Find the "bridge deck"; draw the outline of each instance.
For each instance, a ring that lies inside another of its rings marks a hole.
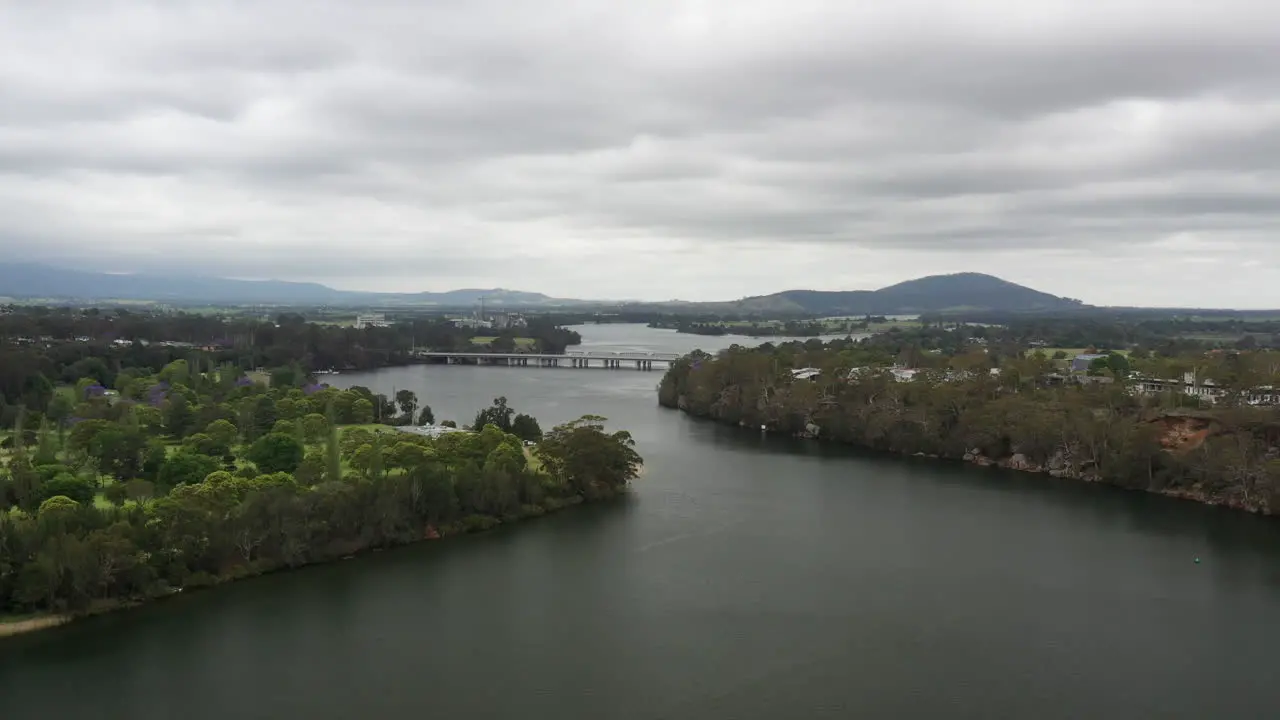
[[[571,360],[575,359],[596,360],[651,361],[671,362],[679,358],[680,354],[672,353],[619,353],[582,351],[563,354],[523,353],[516,352],[504,353],[462,351],[458,352],[442,351],[417,351],[414,356],[429,358],[523,359]]]

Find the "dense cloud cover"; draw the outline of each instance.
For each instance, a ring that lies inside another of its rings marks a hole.
[[[349,289],[424,290],[497,285],[577,297],[723,299],[790,288],[864,289],[934,272],[978,270],[1093,303],[1280,307],[1280,2],[1240,0],[1001,1],[856,3],[837,0],[462,1],[335,0],[0,2],[0,256],[112,270],[164,270],[319,281]]]

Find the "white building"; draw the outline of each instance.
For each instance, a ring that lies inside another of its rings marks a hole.
[[[1193,373],[1188,372],[1179,380],[1144,377],[1140,376],[1133,378],[1130,386],[1133,393],[1140,395],[1150,395],[1177,392],[1195,397],[1209,403],[1214,403],[1228,395],[1229,391],[1216,383],[1211,379],[1198,380]],[[1271,386],[1262,386],[1242,392],[1242,401],[1247,404],[1257,406],[1280,405],[1280,391]]]
[[[365,315],[356,315],[355,329],[361,329],[368,327],[389,327],[390,323],[387,322],[384,314],[369,314]]]
[[[465,433],[469,431],[463,429],[450,427],[441,425],[424,425],[420,426],[400,426],[396,428],[400,431],[434,438],[447,434],[460,432]]]

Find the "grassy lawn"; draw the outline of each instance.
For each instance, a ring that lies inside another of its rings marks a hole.
[[[110,501],[106,499],[102,491],[98,491],[95,495],[93,505],[100,510],[112,509],[111,508],[115,507]]]
[[[919,320],[901,320],[897,321],[891,320],[884,323],[870,323],[866,330],[859,330],[858,332],[882,333],[894,328],[903,329],[917,329],[923,326]]]
[[[1044,348],[1032,348],[1025,351],[1028,356],[1032,355],[1037,351],[1042,352],[1048,357],[1052,358],[1057,352],[1066,352],[1067,359],[1071,359],[1078,355],[1087,353],[1088,349],[1083,348],[1046,347]],[[1114,350],[1115,353],[1127,356],[1130,352],[1127,350]],[[1100,354],[1104,351],[1099,350]]]
[[[469,341],[474,345],[487,346],[493,343],[498,338],[495,336],[475,336]],[[518,337],[514,339],[514,343],[517,348],[530,348],[534,346],[537,341],[533,338]]]
[[[379,424],[372,424],[339,425],[338,430],[339,436],[354,429],[361,429],[375,433],[393,433],[398,432],[395,427]]]
[[[523,448],[527,463],[527,467],[532,471],[537,472],[541,470],[543,466],[542,461],[532,452],[532,448],[526,446]]]

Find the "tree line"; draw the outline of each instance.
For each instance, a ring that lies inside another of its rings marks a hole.
[[[910,382],[897,381],[886,369],[904,349],[883,343],[839,341],[824,344],[813,340],[751,349],[735,346],[714,356],[698,351],[675,362],[659,384],[659,403],[697,416],[755,429],[817,438],[889,452],[988,462],[1262,511],[1280,511],[1280,411],[1273,407],[1255,408],[1229,398],[1213,410],[1183,408],[1199,404],[1184,396],[1141,397],[1130,392],[1124,382],[1051,384],[1052,362],[1042,354],[991,355],[975,349],[938,360],[936,369],[921,372]],[[1259,352],[1238,363],[1252,367],[1267,365],[1280,354]],[[821,370],[813,380],[795,381],[791,371],[805,366]]]
[[[602,418],[588,416],[543,433],[534,417],[515,412],[502,397],[477,414],[474,430],[431,437],[396,431],[390,426],[433,421],[433,411],[408,390],[389,398],[360,387],[342,390],[318,384],[295,368],[280,368],[265,382],[247,377],[235,363],[195,365],[179,358],[158,369],[123,366],[106,381],[91,375],[55,389],[42,406],[19,404],[12,430],[0,434],[0,613],[77,612],[145,599],[242,576],[343,557],[362,550],[474,530],[615,494],[636,476],[641,461],[627,432],[605,432]]]
[[[42,410],[53,396],[53,387],[91,376],[111,388],[122,369],[157,372],[175,360],[185,359],[194,367],[232,363],[243,369],[293,367],[302,372],[327,369],[356,370],[414,363],[413,349],[461,350],[470,348],[478,332],[495,332],[457,326],[442,318],[412,318],[388,327],[353,328],[309,322],[301,314],[284,313],[271,320],[244,314],[225,317],[190,313],[138,312],[125,309],[15,307],[0,312],[0,427],[12,427],[17,405]],[[532,317],[520,333],[534,341],[533,349],[557,354],[582,341],[579,335],[546,318]],[[494,350],[515,346],[511,329],[498,332]]]

